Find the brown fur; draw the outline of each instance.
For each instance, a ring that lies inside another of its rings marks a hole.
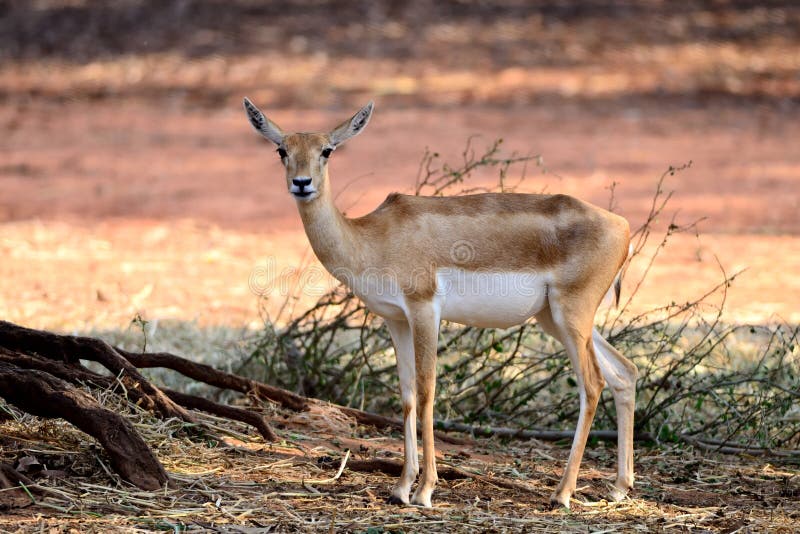
[[[412,266],[418,273],[420,268],[430,269],[431,274],[441,267],[461,268],[470,271],[545,271],[560,265],[576,264],[565,273],[562,280],[565,285],[580,285],[585,279],[593,276],[596,262],[604,263],[609,257],[613,272],[608,280],[609,286],[627,249],[627,222],[619,217],[573,198],[561,195],[491,194],[450,197],[420,197],[392,194],[375,211],[361,218],[343,220],[347,233],[359,242],[381,244],[372,261],[401,274]],[[417,286],[423,299],[435,288]],[[460,257],[453,251],[462,246],[468,258]]]

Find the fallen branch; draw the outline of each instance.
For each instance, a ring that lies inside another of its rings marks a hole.
[[[434,425],[436,429],[444,431],[454,431],[466,433],[478,437],[484,437],[499,436],[514,439],[537,439],[543,441],[552,441],[571,440],[574,436],[574,431],[557,431],[516,429],[507,427],[473,426],[458,422],[437,420]],[[590,431],[589,438],[604,441],[615,441],[619,438],[617,431],[609,430]],[[638,441],[654,441],[653,436],[647,432],[636,432],[633,438]]]
[[[764,456],[800,457],[800,450],[791,450],[756,447],[736,446],[724,441],[709,439],[701,439],[690,436],[686,434],[682,434],[678,437],[686,443],[690,444],[702,450],[724,454],[737,455]]]
[[[485,483],[508,489],[512,489],[520,491],[531,492],[536,490],[525,484],[507,479],[470,471],[451,465],[442,465],[437,468],[438,477],[445,480],[472,479]],[[402,473],[403,463],[392,460],[375,458],[367,460],[353,460],[349,462],[348,467],[353,471],[370,473],[375,472],[380,472],[394,476],[398,476]]]

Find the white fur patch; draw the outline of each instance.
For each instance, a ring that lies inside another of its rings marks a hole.
[[[548,273],[518,272],[499,273],[485,272],[475,272],[449,268],[437,270],[437,287],[434,299],[434,305],[442,319],[470,326],[507,328],[524,322],[544,308],[547,298],[547,286],[550,277]],[[346,283],[356,296],[360,298],[373,313],[389,319],[408,319],[408,309],[405,298],[394,277],[377,269],[373,272],[367,271],[356,277],[344,275],[338,278]]]
[[[450,321],[471,326],[507,328],[524,322],[542,309],[546,305],[548,273],[520,272],[494,273],[490,272],[474,272],[457,269],[442,269],[437,272],[437,290],[436,295],[441,311],[441,318]]]

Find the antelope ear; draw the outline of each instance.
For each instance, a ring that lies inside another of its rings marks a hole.
[[[283,131],[273,122],[266,117],[249,99],[245,97],[243,103],[248,119],[254,129],[267,139],[278,145],[282,143],[284,135]]]
[[[344,142],[361,132],[366,126],[371,116],[374,105],[371,100],[367,105],[362,108],[354,115],[331,131],[329,135],[331,143],[335,146]]]

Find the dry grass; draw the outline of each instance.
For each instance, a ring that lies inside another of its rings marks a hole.
[[[605,485],[612,479],[615,449],[598,443],[587,451],[572,512],[549,509],[548,500],[569,449],[566,444],[546,444],[534,441],[506,443],[496,439],[477,440],[468,445],[440,445],[440,465],[489,475],[530,488],[526,491],[506,489],[468,478],[440,481],[433,510],[384,504],[394,476],[353,471],[345,464],[340,476],[336,477],[348,449],[353,459],[386,458],[399,460],[402,442],[399,436],[378,433],[373,429],[347,424],[336,412],[299,416],[262,405],[278,424],[282,442],[268,445],[238,424],[208,416],[200,418],[224,438],[222,443],[189,437],[179,421],[158,421],[113,394],[100,394],[101,400],[112,409],[127,411],[174,481],[167,489],[154,492],[138,491],[109,471],[103,455],[86,436],[60,420],[43,422],[26,415],[1,425],[3,461],[11,462],[21,455],[33,455],[49,469],[64,470],[67,475],[38,478],[34,505],[10,511],[0,519],[0,529],[5,532],[78,529],[82,532],[108,531],[112,527],[129,531],[147,530],[252,532],[254,527],[274,531],[341,532],[539,530],[566,532],[605,531],[655,531],[676,529],[724,532],[739,530],[793,532],[800,518],[800,478],[795,459],[721,456],[685,448],[637,448],[637,486],[631,499],[615,504],[604,501]]]

